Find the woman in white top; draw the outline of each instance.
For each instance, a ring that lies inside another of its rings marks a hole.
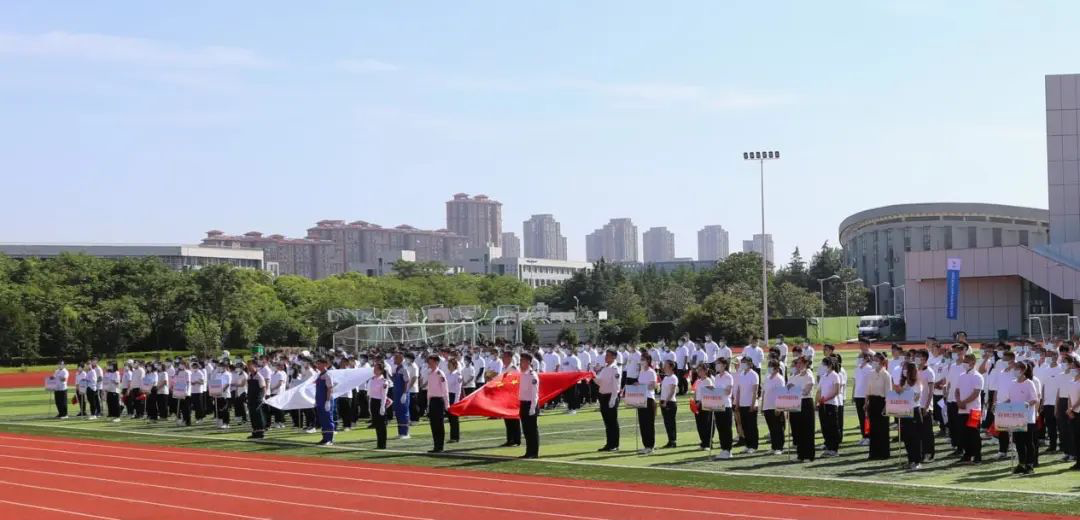
[[[463,372],[456,357],[451,357],[447,362],[447,374],[446,374],[449,402],[447,409],[459,400],[462,396]],[[457,443],[460,439],[460,429],[458,416],[446,413],[450,429],[449,436],[449,443]]]
[[[713,385],[711,366],[702,364],[698,366],[696,370],[696,380],[694,386],[694,399],[695,408],[698,410],[695,416],[695,420],[699,436],[699,447],[703,450],[708,450],[711,448],[712,426],[712,414],[702,409],[702,394],[704,389]],[[664,361],[665,365],[669,363],[674,364],[672,360]],[[677,379],[676,375],[676,385],[678,385]]]
[[[812,398],[815,379],[809,368],[811,361],[804,355],[795,359],[795,373],[788,378],[788,389],[799,393],[801,397],[801,409],[796,412],[790,412],[790,418],[792,434],[797,454],[797,461],[802,462],[815,460],[815,451],[814,440],[815,436],[814,403]]]
[[[158,368],[154,363],[148,362],[146,365],[146,372],[142,379],[141,388],[142,394],[146,396],[145,400],[146,416],[150,422],[156,422],[158,418],[158,387],[157,383],[158,379]]]
[[[652,357],[643,347],[640,353],[637,373],[637,384],[646,385],[646,406],[636,410],[643,443],[643,447],[638,454],[646,455],[651,454],[655,447],[655,420],[656,408],[655,393],[657,386],[657,375],[652,365]]]
[[[843,389],[837,369],[837,358],[827,355],[822,358],[822,367],[818,390],[818,412],[821,430],[824,443],[823,457],[836,457],[841,443],[842,433],[838,416],[839,412],[840,394]]]
[[[779,455],[783,454],[785,430],[783,413],[776,410],[776,397],[786,388],[786,383],[780,371],[781,364],[778,359],[773,359],[768,362],[765,381],[762,385],[763,393],[762,408],[769,432],[770,442],[770,447],[774,455]]]
[[[665,449],[677,447],[677,429],[676,424],[678,379],[675,373],[675,366],[673,362],[664,362],[662,367],[663,377],[660,387],[660,407],[668,442],[662,447]]]
[[[913,417],[900,419],[900,432],[907,456],[905,467],[911,470],[919,470],[923,459],[922,440],[922,409],[917,404],[913,408]],[[900,383],[894,386],[894,391],[900,393],[911,390],[914,394],[914,403],[921,403],[922,390],[916,365],[910,362],[902,365]]]
[[[168,419],[169,415],[170,389],[170,384],[169,375],[166,367],[163,363],[159,363],[157,369],[157,378],[156,382],[157,394],[157,413],[159,419]]]
[[[228,429],[230,424],[230,408],[232,392],[232,375],[227,364],[222,363],[217,366],[211,377],[209,389],[210,398],[214,401],[218,428],[223,429]]]
[[[206,385],[207,373],[202,364],[198,361],[191,362],[191,375],[190,379],[191,389],[191,406],[193,410],[196,424],[197,424],[206,416]]]
[[[869,442],[869,435],[863,427],[865,421],[866,391],[869,377],[873,370],[871,365],[872,361],[872,356],[868,353],[860,353],[856,361],[855,378],[855,382],[853,390],[853,399],[857,414],[860,434],[862,434],[862,438],[857,445],[862,446],[866,446]]]
[[[740,370],[734,379],[735,383],[734,392],[734,404],[737,408],[744,441],[746,447],[745,454],[752,454],[756,452],[759,441],[757,400],[760,387],[760,377],[755,369],[754,361],[745,355],[740,362]]]
[[[102,386],[106,394],[107,416],[113,422],[119,422],[121,413],[120,398],[120,384],[121,378],[115,362],[111,362],[108,366],[104,374]]]
[[[1015,373],[1017,377],[1014,383],[1008,386],[1008,396],[1004,402],[1011,403],[1022,403],[1028,406],[1027,430],[1013,433],[1018,459],[1018,464],[1012,473],[1028,475],[1034,472],[1034,467],[1037,462],[1035,437],[1036,421],[1036,410],[1041,401],[1037,386],[1033,379],[1033,364],[1026,362],[1015,363]],[[999,391],[1004,392],[1005,388],[999,387]]]
[[[713,460],[726,460],[731,458],[732,438],[732,428],[733,416],[731,399],[734,386],[734,378],[729,372],[729,359],[721,358],[714,363],[716,374],[713,378],[712,387],[716,389],[722,397],[721,410],[713,410],[713,420],[718,432],[720,443],[720,451]]]
[[[78,363],[77,370],[75,376],[76,396],[76,400],[79,407],[79,413],[75,416],[80,417],[87,416],[87,400],[86,396],[87,382],[87,372],[85,363]]]
[[[369,399],[369,407],[372,418],[373,427],[376,431],[377,449],[385,449],[387,437],[386,421],[387,403],[389,396],[389,390],[392,386],[392,382],[386,375],[385,365],[381,362],[377,362],[372,365],[373,375],[367,384],[367,392]]]
[[[239,424],[243,425],[248,421],[248,415],[246,405],[246,398],[249,375],[246,371],[243,363],[236,363],[233,370],[232,379],[232,401],[234,414],[239,420]]]
[[[461,392],[458,397],[459,399],[467,396],[475,391],[477,379],[477,372],[475,369],[470,356],[467,355],[462,358],[462,365],[460,374],[461,382]]]
[[[173,375],[172,386],[172,397],[178,402],[178,415],[176,421],[177,426],[191,426],[192,422],[192,399],[191,376],[192,372],[188,368],[186,361],[181,361]]]

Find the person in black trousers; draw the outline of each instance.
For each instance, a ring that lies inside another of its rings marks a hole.
[[[264,377],[258,372],[258,366],[254,360],[249,360],[247,367],[248,372],[247,387],[247,402],[250,418],[252,433],[248,438],[251,439],[263,439],[266,428],[266,420],[263,410],[263,405],[265,393],[268,384]]]
[[[459,360],[455,357],[451,357],[447,360],[448,374],[447,372],[449,398],[448,407],[451,406],[461,398],[462,386],[462,372],[459,367]],[[449,443],[456,443],[460,441],[460,424],[459,417],[451,413],[447,413],[447,417],[449,425]]]
[[[662,367],[663,377],[660,386],[660,407],[668,442],[663,447],[664,449],[677,447],[677,427],[676,422],[677,406],[676,397],[678,386],[674,362],[669,360],[664,362]]]
[[[810,363],[808,359],[800,356],[795,360],[795,373],[788,378],[788,389],[799,393],[801,397],[801,407],[799,411],[790,413],[791,428],[798,462],[814,461],[816,456],[815,439],[815,424],[813,395],[814,376],[808,369]]]
[[[958,419],[961,430],[961,444],[963,451],[961,463],[976,464],[981,462],[981,453],[982,443],[979,433],[979,424],[972,416],[978,417],[982,412],[980,397],[983,384],[983,378],[976,370],[976,359],[974,355],[968,354],[962,359],[966,372],[959,378],[955,389],[949,388],[955,394],[958,408]]]
[[[368,408],[371,414],[372,426],[376,433],[376,449],[385,449],[387,440],[387,407],[388,392],[391,383],[385,372],[385,366],[380,362],[373,364],[373,377],[368,381],[367,392],[369,399]]]
[[[526,445],[525,454],[518,458],[527,459],[537,459],[539,452],[539,437],[537,419],[539,408],[539,378],[532,367],[533,356],[525,352],[521,357],[521,362],[524,369],[521,373],[519,383],[519,418]]]
[[[918,402],[918,409],[916,413],[920,415],[920,430],[919,434],[922,453],[921,462],[928,462],[934,460],[936,453],[933,414],[930,407],[935,406],[934,398],[933,391],[934,382],[937,374],[928,366],[929,354],[928,350],[922,349],[915,353],[915,359],[918,370],[918,380],[920,384],[920,396]]]
[[[521,423],[519,419],[504,419],[504,425],[506,440],[501,446],[506,447],[520,446],[521,442]],[[508,374],[513,374],[518,372],[518,368],[513,361],[513,353],[508,350],[502,352],[501,357],[503,365],[502,373],[504,378]]]
[[[777,358],[769,361],[765,378],[762,384],[763,402],[763,411],[769,432],[771,451],[776,455],[782,454],[784,447],[785,437],[784,417],[783,413],[775,408],[776,396],[785,388],[786,383],[780,372],[780,362]]]
[[[439,367],[440,359],[437,355],[432,354],[427,359],[428,372],[427,391],[425,395],[428,401],[427,408],[428,417],[433,440],[433,449],[427,453],[442,453],[444,449],[445,435],[444,417],[449,399],[448,382],[444,373]]]
[[[922,394],[925,390],[919,381],[918,371],[914,363],[908,362],[903,366],[901,380],[899,385],[894,385],[894,390],[898,392],[912,390],[915,395],[915,404],[910,418],[904,416],[900,420],[900,432],[907,456],[906,467],[911,470],[921,469],[921,463],[923,459],[923,411],[921,406]]]
[[[823,373],[819,382],[818,412],[821,430],[825,448],[822,454],[823,457],[834,457],[838,455],[842,437],[842,432],[838,418],[840,396],[843,386],[837,368],[837,359],[831,356],[827,356],[822,359]]]
[[[865,413],[870,425],[869,460],[886,460],[891,457],[890,442],[889,419],[885,414],[885,398],[892,385],[889,373],[885,370],[886,358],[882,353],[876,353],[872,362],[873,372],[868,376],[867,387],[867,401],[865,407]]]
[[[697,377],[695,383],[694,392],[691,398],[695,401],[698,412],[695,415],[695,421],[699,437],[699,447],[703,450],[707,450],[711,447],[712,431],[712,413],[703,409],[701,399],[702,389],[713,385],[713,381],[711,375],[711,369],[708,364],[700,364],[696,369]],[[674,363],[670,360],[664,363]]]
[[[57,369],[52,375],[51,380],[54,397],[54,402],[57,410],[57,414],[56,418],[65,420],[68,416],[68,401],[67,384],[69,373],[63,360],[60,360]]]
[[[651,454],[655,447],[655,424],[656,406],[655,393],[657,386],[657,378],[656,373],[652,366],[652,356],[642,349],[639,374],[636,384],[643,384],[647,386],[645,407],[636,410],[643,447],[638,454],[646,455]]]
[[[621,371],[616,363],[617,355],[614,350],[607,350],[605,354],[605,365],[596,376],[595,380],[599,388],[599,396],[600,412],[605,426],[605,445],[597,451],[604,452],[611,452],[618,451],[620,436],[618,418],[619,393],[621,389]]]

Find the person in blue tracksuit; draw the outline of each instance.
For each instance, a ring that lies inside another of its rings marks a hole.
[[[392,370],[392,390],[394,415],[398,425],[398,440],[409,439],[410,411],[410,400],[409,389],[412,384],[410,373],[404,362],[404,358],[402,352],[395,352]]]
[[[316,363],[318,374],[316,385],[315,408],[319,424],[322,431],[322,438],[318,445],[323,446],[332,446],[335,431],[334,414],[333,383],[327,370],[329,366],[328,359],[320,358]]]

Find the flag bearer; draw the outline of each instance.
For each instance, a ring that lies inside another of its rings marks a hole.
[[[428,380],[428,388],[426,396],[428,401],[427,405],[428,417],[433,439],[433,449],[428,453],[442,453],[444,449],[445,435],[445,427],[444,418],[449,401],[449,393],[448,382],[445,374],[439,366],[441,359],[437,354],[427,356]]]
[[[526,446],[526,452],[519,458],[526,459],[538,459],[539,447],[539,437],[537,420],[539,408],[539,377],[532,365],[533,358],[531,354],[523,353],[521,357],[521,365],[523,369],[520,375],[519,384],[519,418]]]

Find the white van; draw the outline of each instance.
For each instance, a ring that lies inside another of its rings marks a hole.
[[[860,317],[858,328],[858,335],[859,339],[875,340],[888,340],[902,337],[904,333],[904,324],[903,319],[897,316],[875,315]]]

